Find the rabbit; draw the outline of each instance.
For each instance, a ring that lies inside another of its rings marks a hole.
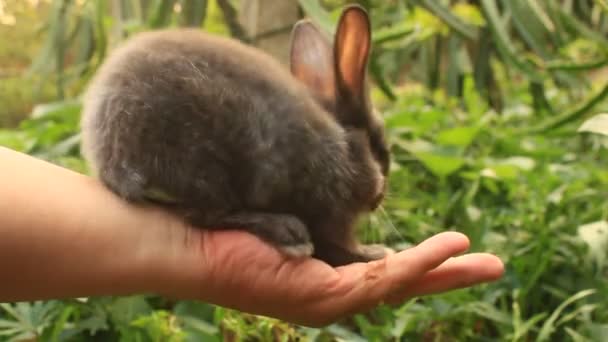
[[[233,39],[210,34],[198,29],[168,28],[135,34],[111,53],[90,82],[83,97],[82,128],[82,152],[94,175],[109,189],[127,202],[158,205],[177,215],[190,225],[202,229],[238,229],[248,231],[276,248],[289,258],[313,257],[335,266],[381,259],[391,250],[379,245],[364,245],[358,242],[355,231],[357,219],[363,214],[373,212],[383,200],[387,186],[390,156],[381,118],[371,105],[366,77],[371,41],[370,21],[365,8],[355,5],[343,8],[333,43],[311,20],[303,19],[296,23],[292,31],[289,66],[285,66],[262,51]]]

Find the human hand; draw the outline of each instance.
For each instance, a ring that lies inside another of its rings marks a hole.
[[[502,276],[503,266],[499,258],[486,254],[473,254],[458,256],[468,248],[469,241],[460,233],[443,233],[430,238],[417,246],[375,262],[356,264],[335,268],[315,259],[289,259],[253,235],[240,231],[213,231],[190,228],[160,208],[137,206],[121,200],[97,181],[41,160],[0,147],[0,163],[4,175],[0,179],[0,198],[11,199],[0,203],[0,268],[7,277],[0,277],[0,301],[8,302],[110,295],[115,296],[153,292],[177,298],[201,300],[251,313],[269,316],[304,325],[321,326],[352,314],[365,311],[381,303],[398,303],[412,297],[441,292],[494,280]]]
[[[354,264],[336,268],[314,259],[290,259],[256,237],[241,231],[216,231],[195,229],[187,226],[175,217],[158,208],[136,206],[121,200],[96,181],[41,160],[0,148],[0,159],[5,177],[0,178],[0,197],[12,200],[0,202],[0,267],[10,276],[0,280],[0,301],[26,301],[58,298],[109,295],[124,295],[151,291],[177,298],[197,299],[251,313],[269,316],[304,325],[321,326],[352,314],[365,311],[383,302],[398,303],[412,297],[440,292],[493,280],[502,276],[503,266],[499,258],[486,254],[472,254],[456,257],[469,247],[468,239],[460,233],[443,233],[430,238],[417,246],[375,262]]]
[[[381,260],[368,263],[360,263],[334,268],[316,259],[290,259],[252,235],[237,231],[205,231],[186,228],[183,239],[172,239],[181,242],[183,248],[173,246],[174,256],[169,277],[160,283],[161,292],[172,297],[187,299],[197,299],[246,312],[268,316],[307,326],[323,326],[353,314],[364,312],[382,303],[397,304],[415,296],[427,295],[470,286],[499,279],[503,272],[503,264],[498,258],[490,254],[472,254],[457,256],[468,249],[470,243],[465,235],[453,232],[442,233],[432,237],[414,247]]]

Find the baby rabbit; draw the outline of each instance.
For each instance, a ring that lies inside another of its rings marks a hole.
[[[262,52],[231,39],[214,36],[192,29],[168,29],[138,34],[114,51],[100,68],[85,94],[82,122],[83,154],[102,183],[125,200],[135,203],[155,203],[178,215],[193,226],[205,229],[242,229],[253,233],[292,257],[313,256],[335,266],[383,258],[387,250],[379,246],[358,244],[354,227],[359,215],[373,211],[383,201],[389,168],[389,151],[385,142],[382,121],[373,113],[366,83],[366,72],[371,43],[370,23],[366,11],[358,6],[348,6],[342,12],[333,44],[315,25],[305,19],[297,23],[293,31],[291,51],[291,73],[278,62]]]

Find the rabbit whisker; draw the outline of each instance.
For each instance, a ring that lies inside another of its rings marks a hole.
[[[388,225],[392,231],[392,232],[396,234],[400,240],[400,242],[404,242],[406,239],[404,235],[398,230],[392,221],[389,214],[388,213],[382,205],[378,206],[378,211],[383,214],[382,215],[388,224]]]

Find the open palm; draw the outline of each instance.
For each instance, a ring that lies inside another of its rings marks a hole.
[[[469,248],[469,241],[463,234],[452,232],[441,233],[412,248],[389,256],[384,259],[368,263],[360,263],[334,268],[316,259],[289,259],[251,234],[237,231],[189,231],[184,256],[179,265],[181,271],[191,275],[200,274],[203,279],[193,278],[187,290],[181,289],[179,297],[188,296],[250,313],[264,315],[308,326],[322,326],[349,315],[366,311],[382,303],[397,303],[416,296],[431,294],[469,286],[499,278],[503,272],[503,263],[496,257],[489,254],[470,254],[458,256]]]

